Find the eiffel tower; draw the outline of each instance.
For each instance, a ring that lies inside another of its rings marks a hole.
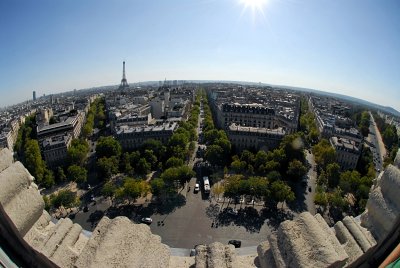
[[[124,90],[129,89],[129,85],[126,78],[125,71],[125,61],[123,61],[123,74],[120,86],[119,87],[120,90]]]

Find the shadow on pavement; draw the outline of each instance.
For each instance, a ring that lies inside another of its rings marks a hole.
[[[141,217],[150,217],[155,214],[167,215],[186,204],[186,198],[181,194],[177,194],[174,198],[170,198],[156,203],[152,203],[141,205],[137,205],[129,204],[123,205],[113,206],[109,208],[105,211],[105,216],[110,218],[114,218],[118,216],[125,216],[131,219],[136,222],[140,222]]]

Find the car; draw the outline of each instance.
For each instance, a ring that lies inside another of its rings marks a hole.
[[[312,190],[311,186],[310,188],[309,186],[308,191],[311,192]]]
[[[229,244],[233,245],[235,248],[240,248],[241,246],[241,241],[239,240],[229,240],[228,243]]]
[[[236,209],[229,207],[225,209],[226,213],[230,214],[231,215],[236,216],[238,215],[238,211]]]
[[[89,210],[88,206],[86,206],[83,208],[83,212],[88,212]]]
[[[199,183],[196,183],[194,188],[194,192],[199,192],[200,188],[200,187]]]
[[[145,217],[141,219],[142,224],[143,223],[150,224],[152,223],[152,219],[148,217]]]

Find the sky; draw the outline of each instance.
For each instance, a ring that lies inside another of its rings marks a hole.
[[[92,87],[119,84],[122,76],[122,61],[126,60],[126,75],[129,83],[153,80],[234,80],[303,87],[348,95],[400,110],[400,1],[396,0],[218,0],[67,0],[1,0],[0,8],[0,107],[31,99],[33,89],[40,95]]]

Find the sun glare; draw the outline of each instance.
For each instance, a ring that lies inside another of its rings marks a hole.
[[[241,3],[244,5],[245,9],[250,8],[253,10],[251,11],[255,11],[257,10],[262,12],[265,4],[266,4],[267,0],[240,0],[240,4]]]

